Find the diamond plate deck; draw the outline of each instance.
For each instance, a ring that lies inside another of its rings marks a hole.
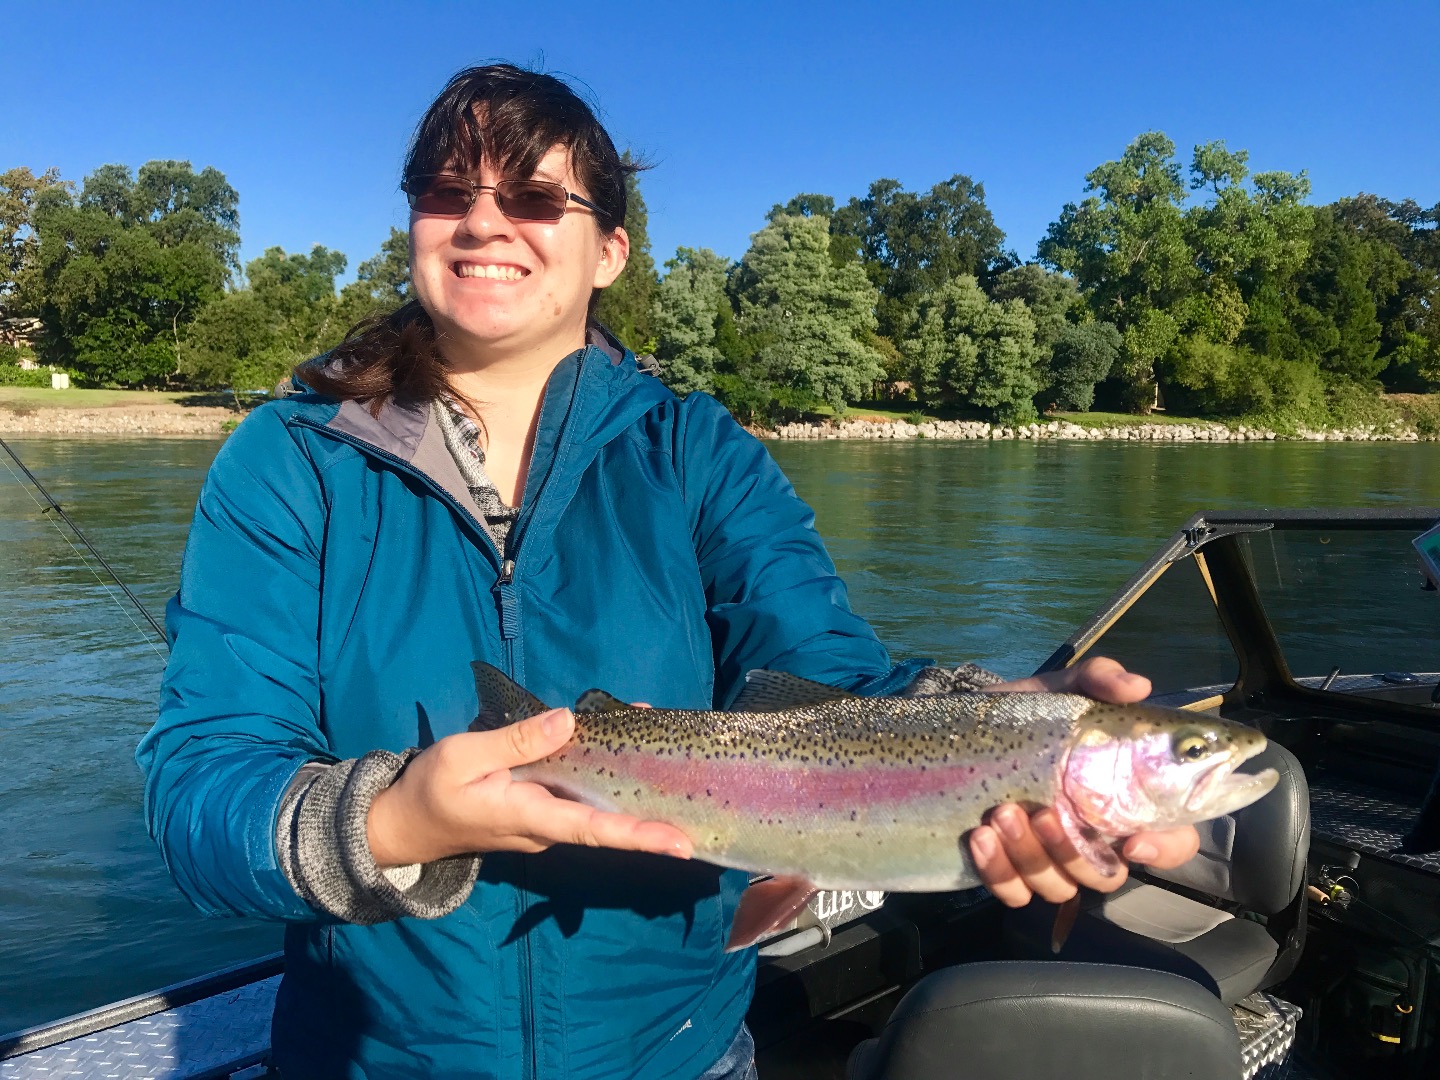
[[[1303,1011],[1292,1003],[1262,992],[1256,992],[1231,1008],[1240,1041],[1244,1066],[1244,1080],[1278,1080],[1286,1075],[1289,1053],[1296,1036],[1297,1026]]]
[[[116,1078],[120,1080],[197,1080],[226,1076],[259,1062],[268,1055],[271,1017],[280,975],[244,987],[0,1062],[0,1080],[52,1080],[56,1078]]]
[[[1401,837],[1415,821],[1419,811],[1419,802],[1403,798],[1385,789],[1347,780],[1320,776],[1310,781],[1312,830],[1316,836],[1375,857],[1431,873],[1440,875],[1440,852],[1417,855],[1398,853],[1395,849]]]

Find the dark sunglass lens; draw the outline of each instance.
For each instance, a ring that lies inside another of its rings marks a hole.
[[[497,187],[497,197],[503,214],[518,220],[543,221],[556,221],[564,216],[567,201],[565,191],[560,185],[537,181],[503,181]]]
[[[469,184],[458,178],[443,176],[421,176],[415,178],[409,192],[409,201],[412,208],[421,213],[440,215],[464,215],[472,203],[473,190]]]

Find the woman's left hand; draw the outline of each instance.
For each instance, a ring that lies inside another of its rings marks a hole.
[[[1008,907],[1023,907],[1035,896],[1056,904],[1074,897],[1079,885],[1106,893],[1117,889],[1128,877],[1124,866],[1115,876],[1105,877],[1071,845],[1054,810],[1046,807],[1029,816],[1019,805],[1005,804],[993,809],[985,824],[971,831],[969,842],[971,854],[985,886]],[[986,688],[994,691],[1071,692],[1118,704],[1140,701],[1152,691],[1149,679],[1126,671],[1117,661],[1096,657],[1066,669]],[[1174,829],[1139,833],[1128,838],[1120,851],[1125,860],[1167,869],[1181,865],[1197,853],[1200,839],[1193,825]]]

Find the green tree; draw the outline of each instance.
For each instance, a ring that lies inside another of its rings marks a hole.
[[[344,287],[341,293],[343,312],[351,324],[368,315],[392,311],[414,297],[409,264],[408,233],[392,226],[378,253],[370,259],[361,262],[357,271],[357,280]]]
[[[996,225],[985,201],[984,186],[958,173],[922,194],[905,191],[899,181],[883,178],[872,183],[865,198],[854,198],[832,218],[832,232],[849,240],[838,247],[840,251],[857,249],[866,272],[881,294],[877,310],[878,332],[893,339],[905,331],[905,322],[918,296],[964,274],[987,280],[1002,261],[1004,234]]]
[[[1148,411],[1155,398],[1155,364],[1173,341],[1178,326],[1170,311],[1196,290],[1199,272],[1186,239],[1181,204],[1187,195],[1172,141],[1159,132],[1148,132],[1131,142],[1119,160],[1105,163],[1086,175],[1086,190],[1095,193],[1079,204],[1066,204],[1038,248],[1041,262],[1072,275],[1083,289],[1097,318],[1115,323],[1124,335],[1124,349],[1117,372],[1125,405],[1138,411]]]
[[[1423,391],[1440,387],[1440,226],[1440,203],[1427,210],[1412,200],[1394,202],[1364,193],[1318,209],[1316,218],[1328,213],[1334,225],[1367,248],[1368,288],[1375,301],[1380,329],[1379,357],[1386,365],[1379,377],[1394,390]]]
[[[1067,325],[1062,328],[1053,344],[1050,365],[1050,379],[1047,394],[1059,409],[1082,412],[1089,411],[1093,403],[1096,384],[1107,378],[1120,353],[1122,339],[1119,331],[1113,324],[1105,322],[1090,322],[1077,325]]]
[[[316,244],[309,254],[289,254],[274,246],[246,265],[247,287],[231,291],[201,312],[188,336],[184,373],[198,382],[247,389],[268,389],[287,376],[295,365],[338,344],[351,324],[345,305],[335,291],[335,278],[344,272],[348,259],[341,253]]]
[[[150,162],[134,180],[126,166],[107,164],[87,177],[78,199],[58,187],[47,190],[34,207],[34,228],[39,239],[37,288],[43,297],[38,310],[44,326],[39,352],[44,361],[71,369],[90,380],[103,383],[152,384],[167,380],[183,363],[181,343],[184,328],[208,302],[220,296],[238,245],[238,196],[214,168],[196,175],[186,162]]]
[[[1039,388],[1035,375],[1035,323],[1022,300],[992,301],[971,275],[961,275],[919,298],[908,321],[911,329],[899,348],[908,362],[912,385],[921,401],[928,404],[950,401],[978,406],[1003,423],[1021,422],[1035,418],[1033,397]]]
[[[1171,378],[1175,400],[1188,409],[1211,415],[1253,416],[1267,423],[1321,425],[1330,419],[1324,383],[1318,368],[1309,363],[1292,361],[1257,352],[1243,345],[1228,345],[1196,337],[1183,340],[1170,354]]]
[[[49,190],[69,191],[73,185],[60,179],[57,169],[51,168],[37,177],[28,168],[20,167],[0,173],[0,320],[29,314],[39,307],[39,239],[34,228],[33,214],[37,201]]]
[[[1237,340],[1249,318],[1248,299],[1265,280],[1281,284],[1291,281],[1307,257],[1311,241],[1312,210],[1302,202],[1309,193],[1309,182],[1303,172],[1297,175],[1275,171],[1249,176],[1246,151],[1229,152],[1222,141],[1196,146],[1191,169],[1191,189],[1210,188],[1214,198],[1185,210],[1186,241],[1202,276],[1195,291],[1175,312],[1185,332],[1227,345]]]
[[[1082,305],[1079,289],[1075,281],[1066,275],[1048,270],[1037,263],[1027,263],[1004,271],[996,277],[990,289],[991,298],[998,300],[1019,300],[1025,303],[1036,323],[1036,345],[1046,356]]]
[[[1364,240],[1337,225],[1333,213],[1325,208],[1315,214],[1313,252],[1299,276],[1298,300],[1319,315],[1311,320],[1317,329],[1311,335],[1321,368],[1339,377],[1357,381],[1371,381],[1388,363],[1379,355],[1381,332],[1376,299],[1370,288],[1377,260],[1388,254],[1382,246]]]
[[[734,323],[727,291],[727,278],[732,264],[708,249],[693,249],[680,247],[674,258],[666,262],[666,276],[659,282],[652,321],[658,338],[655,353],[661,364],[661,379],[678,393],[684,394],[694,390],[713,391],[715,374],[724,370],[726,357],[717,343],[717,327],[723,314],[730,315],[730,333],[734,335]]]
[[[1017,300],[1025,304],[1035,322],[1036,380],[1042,389],[1050,386],[1053,380],[1052,371],[1055,345],[1072,320],[1085,311],[1076,282],[1066,275],[1048,270],[1036,263],[1028,263],[1005,270],[995,277],[989,289],[992,298],[998,300]]]
[[[875,329],[876,292],[859,265],[851,263],[837,266],[830,257],[830,222],[822,216],[808,217],[781,213],[756,234],[734,278],[739,299],[740,329],[762,376],[773,386],[794,389],[828,402],[837,412],[868,394],[883,374],[882,357],[869,340]]]
[[[594,316],[627,346],[637,353],[652,352],[655,347],[655,328],[652,322],[656,292],[659,281],[648,235],[648,213],[636,172],[626,175],[627,207],[624,225],[630,242],[629,260],[620,277],[599,295]],[[627,164],[634,160],[627,150],[622,157]]]
[[[250,289],[230,291],[206,305],[189,327],[184,340],[181,371],[193,385],[205,387],[234,387],[246,389],[269,389],[282,377],[289,354],[280,348],[272,314]]]

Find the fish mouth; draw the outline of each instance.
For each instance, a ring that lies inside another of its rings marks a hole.
[[[1255,773],[1240,773],[1233,770],[1242,762],[1260,752],[1263,744],[1240,756],[1227,756],[1209,769],[1197,780],[1185,802],[1185,808],[1188,813],[1195,815],[1194,820],[1204,820],[1229,814],[1257,800],[1273,789],[1278,782],[1278,772],[1270,767]]]

